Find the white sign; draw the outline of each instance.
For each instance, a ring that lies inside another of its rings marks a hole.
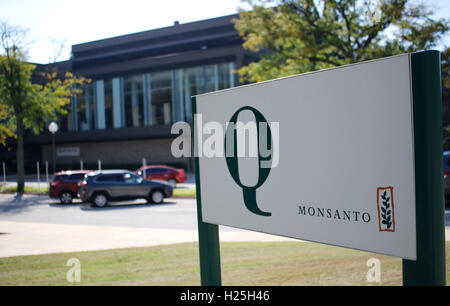
[[[218,224],[379,253],[416,260],[415,190],[410,59],[408,54],[259,83],[197,96],[196,101],[197,118],[201,115],[202,124],[196,123],[197,151],[205,151],[207,145],[208,122],[218,122],[232,133],[223,133],[221,142],[226,152],[233,143],[239,148],[232,147],[231,152],[241,151],[243,137],[251,142],[252,137],[238,132],[237,122],[268,122],[271,139],[269,154],[262,155],[260,146],[256,157],[199,154],[199,164],[202,218],[203,222]],[[261,137],[262,127],[257,130],[259,145]],[[262,166],[269,159],[269,168]],[[234,135],[238,139],[226,140]]]
[[[71,157],[80,156],[80,147],[60,147],[56,149],[56,153],[58,157]]]

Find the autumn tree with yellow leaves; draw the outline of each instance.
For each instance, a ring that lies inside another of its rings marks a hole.
[[[44,78],[43,84],[32,83],[32,76],[36,66],[27,62],[24,48],[27,32],[19,27],[11,26],[4,22],[0,22],[0,143],[5,146],[7,138],[16,138],[17,176],[17,193],[24,193],[24,153],[23,144],[24,132],[28,130],[36,134],[42,132],[45,127],[45,123],[51,120],[58,121],[61,115],[67,114],[71,96],[77,93],[79,86],[89,81],[84,78],[80,78],[68,73],[62,76],[54,72],[47,72],[40,76]]]

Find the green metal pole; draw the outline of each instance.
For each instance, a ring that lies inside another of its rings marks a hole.
[[[411,68],[413,103],[415,166],[416,194],[416,217],[417,261],[403,260],[403,284],[407,286],[424,285],[432,285],[445,286],[446,282],[445,269],[445,225],[443,179],[442,119],[441,85],[440,56],[439,51],[425,51],[411,54]]]
[[[217,225],[202,222],[201,192],[200,179],[199,170],[200,172],[198,156],[194,156],[195,162],[196,190],[197,212],[199,243],[200,272],[201,276],[201,286],[221,286],[221,274],[220,253],[219,230]],[[196,98],[192,97],[192,107],[193,115],[195,115],[197,111],[196,102]],[[196,126],[195,117],[193,117],[194,131],[196,131]],[[197,137],[194,136],[194,146],[197,147]]]

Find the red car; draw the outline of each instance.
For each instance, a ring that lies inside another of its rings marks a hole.
[[[186,181],[186,177],[184,169],[177,169],[172,167],[160,165],[155,165],[149,166],[139,168],[136,172],[140,176],[144,177],[144,171],[146,180],[163,180],[169,182],[173,187],[178,183],[182,183]]]
[[[62,204],[70,204],[74,198],[78,197],[78,182],[84,179],[84,175],[93,171],[87,170],[76,170],[74,171],[64,171],[56,173],[53,179],[50,183],[49,190],[49,194],[50,198],[59,198]]]

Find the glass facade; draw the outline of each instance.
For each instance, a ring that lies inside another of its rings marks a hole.
[[[104,81],[104,108],[105,126],[104,128],[108,129],[113,127],[114,110],[113,105],[113,90],[112,81],[113,80],[109,79]]]
[[[72,99],[71,112],[65,120],[67,124],[67,129],[71,131],[85,131],[95,129],[102,129],[134,127],[157,125],[168,125],[177,121],[191,121],[191,97],[198,94],[234,87],[233,62],[164,71],[94,81],[84,87],[82,92]]]
[[[166,125],[171,123],[171,118],[172,110],[171,112],[172,96],[172,71],[166,71],[164,72],[151,73],[151,109],[152,119],[151,121],[153,125]]]
[[[78,96],[77,99],[76,112],[77,110],[77,130],[84,131],[93,129],[93,117],[92,115],[94,111],[94,99],[93,88],[92,84],[89,84],[84,87],[83,93]]]
[[[144,77],[145,76],[141,75],[126,77],[123,79],[124,87],[124,117],[125,127],[135,127],[144,126],[145,119],[144,104]]]
[[[201,72],[200,68],[192,68],[186,70],[184,74],[184,82],[183,86],[184,92],[184,117],[187,119],[184,121],[192,122],[191,115],[191,107],[190,98],[195,95],[200,94],[200,81]]]

